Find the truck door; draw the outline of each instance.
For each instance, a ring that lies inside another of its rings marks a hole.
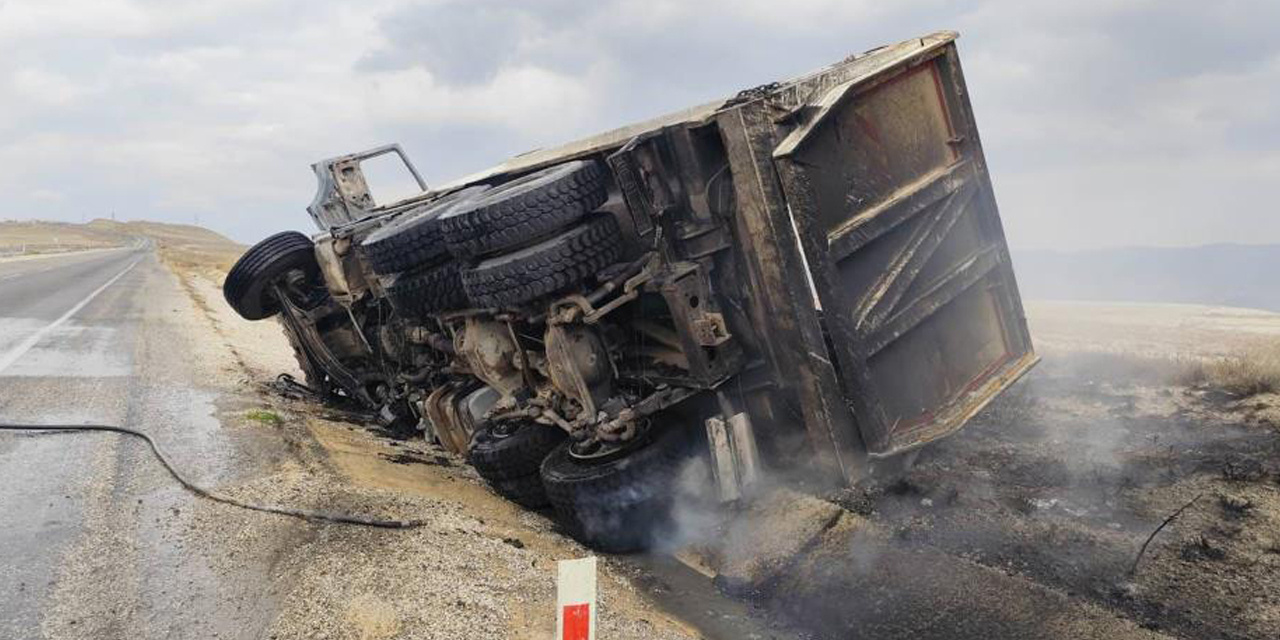
[[[951,434],[1036,362],[954,43],[946,42],[819,91],[792,113],[799,123],[782,137],[772,153],[779,181],[800,241],[835,369],[865,446],[872,455],[889,455]]]

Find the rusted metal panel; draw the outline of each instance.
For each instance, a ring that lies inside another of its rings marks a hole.
[[[951,433],[1035,362],[991,188],[953,46],[947,41],[894,61],[883,61],[877,73],[833,85],[810,104],[791,107],[807,115],[791,130],[779,129],[780,144],[773,153],[785,198],[795,221],[830,338],[844,393],[852,408],[863,442],[872,456],[898,453]]]
[[[737,200],[736,233],[748,262],[747,271],[752,291],[752,315],[761,335],[768,336],[763,342],[780,386],[796,395],[817,466],[834,470],[848,480],[863,474],[864,458],[859,433],[840,386],[824,340],[818,309],[814,305],[813,292],[804,276],[807,268],[782,192],[772,168],[773,123],[764,104],[746,104],[720,114],[717,122],[730,164]]]
[[[359,152],[322,160],[313,164],[312,169],[317,178],[317,192],[307,209],[313,220],[321,230],[328,230],[350,224],[378,214],[409,206],[429,199],[435,192],[428,191],[427,184],[399,144],[390,144]],[[361,168],[362,162],[392,153],[398,157],[421,190],[419,195],[380,207],[374,200]]]

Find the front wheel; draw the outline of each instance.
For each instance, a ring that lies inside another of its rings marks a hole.
[[[319,268],[312,241],[304,234],[294,231],[286,231],[269,237],[250,248],[231,268],[223,285],[224,296],[229,305],[246,320],[261,320],[273,316],[280,311],[280,301],[276,299],[273,285],[290,271],[300,269],[313,275],[318,274]]]
[[[671,425],[659,432],[646,435],[647,440],[620,457],[599,461],[575,456],[568,441],[556,448],[542,463],[541,476],[547,496],[565,526],[583,543],[604,552],[623,553],[650,548],[668,521],[678,478],[691,453],[689,432],[680,425]]]

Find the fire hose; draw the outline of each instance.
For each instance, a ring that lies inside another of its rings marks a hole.
[[[110,432],[128,435],[145,440],[152,452],[172,477],[186,489],[198,496],[221,503],[248,510],[290,516],[305,520],[393,529],[404,529],[422,526],[426,523],[420,520],[395,520],[300,508],[258,504],[240,500],[201,486],[183,476],[152,437],[142,431],[120,426],[96,424],[40,424],[0,423],[0,430],[13,431],[33,431],[62,433],[85,432]]]

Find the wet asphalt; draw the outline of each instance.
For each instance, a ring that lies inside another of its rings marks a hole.
[[[141,442],[112,434],[37,434],[0,431],[0,637],[17,639],[51,637],[255,637],[268,625],[279,585],[269,577],[271,562],[263,562],[287,544],[291,523],[284,523],[257,548],[228,563],[226,547],[191,534],[205,518],[191,496],[172,482]],[[150,432],[200,482],[216,484],[254,467],[256,454],[246,458],[238,435],[223,430],[218,419],[218,391],[203,382],[190,336],[174,320],[186,298],[148,246],[0,263],[0,422],[124,424]],[[216,511],[212,517],[232,520],[240,515]],[[257,449],[272,456],[270,445]]]
[[[53,422],[116,421],[123,417],[124,403],[112,399],[123,398],[130,355],[118,347],[133,340],[128,324],[106,319],[119,307],[130,307],[130,300],[106,289],[60,325],[50,326],[140,257],[131,251],[107,251],[56,257],[0,262],[0,364],[7,364],[0,372],[0,418],[6,421]],[[0,433],[0,481],[6,489],[0,493],[0,509],[5,525],[0,530],[0,590],[9,595],[0,602],[0,627],[6,637],[25,637],[39,628],[41,605],[51,587],[60,556],[82,528],[84,504],[73,496],[87,481],[86,469],[67,460],[88,460],[97,439]]]

